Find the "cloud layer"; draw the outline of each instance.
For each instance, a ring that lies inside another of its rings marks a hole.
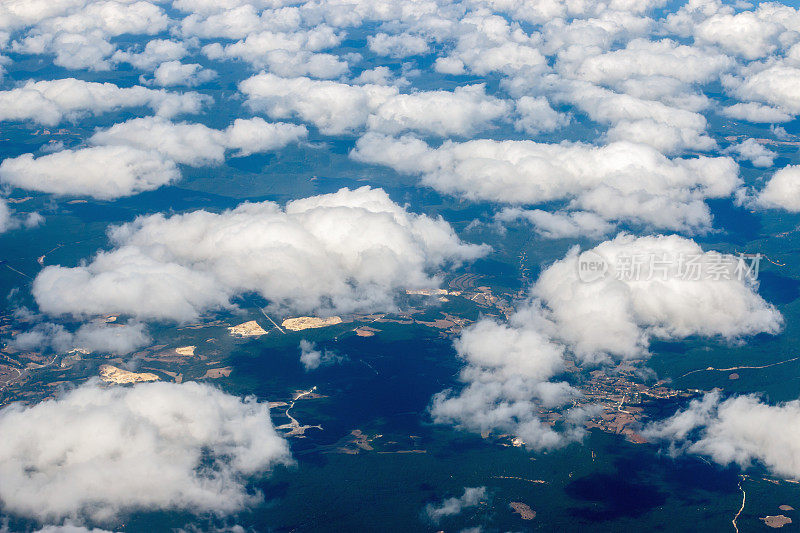
[[[98,521],[110,520],[124,513],[138,509],[181,509],[193,512],[232,513],[260,499],[246,490],[246,476],[264,475],[275,465],[288,463],[290,459],[287,443],[276,433],[269,418],[268,407],[252,398],[242,400],[207,385],[152,383],[128,387],[105,388],[89,383],[62,396],[28,407],[16,404],[0,410],[0,428],[4,436],[0,448],[0,499],[6,511],[44,521],[86,516]]]
[[[191,320],[206,310],[229,307],[231,298],[254,291],[274,304],[299,312],[341,312],[394,308],[394,291],[406,287],[434,287],[439,283],[436,274],[448,264],[475,259],[487,253],[488,247],[462,243],[444,220],[415,214],[394,203],[383,190],[364,187],[291,201],[283,208],[273,202],[249,203],[219,214],[201,211],[167,217],[155,214],[109,230],[114,249],[98,253],[89,263],[77,267],[47,266],[35,279],[33,292],[40,309],[49,314],[127,314],[142,318]]]
[[[795,479],[800,477],[800,400],[770,406],[755,395],[737,396],[722,400],[720,393],[716,391],[705,395],[702,399],[692,401],[688,407],[665,420],[646,427],[645,436],[668,444],[672,454],[686,453],[705,456],[722,465],[736,464],[744,469],[757,463],[767,467],[774,474]]]
[[[678,340],[693,336],[730,341],[759,333],[778,333],[784,320],[779,312],[756,293],[752,278],[734,276],[739,262],[733,257],[703,251],[694,241],[676,236],[635,237],[622,234],[580,255],[577,247],[545,269],[506,324],[485,318],[464,329],[454,344],[457,353],[466,363],[458,377],[463,386],[434,395],[430,408],[434,422],[450,424],[475,433],[507,433],[522,439],[529,449],[554,449],[584,436],[582,425],[592,409],[569,409],[569,404],[579,393],[562,378],[567,360],[592,365],[647,356],[650,339]],[[581,277],[581,261],[586,257],[606,263],[605,275],[594,278]],[[542,408],[559,412],[557,426],[540,419]],[[687,264],[697,265],[698,279],[683,270]],[[721,274],[710,279],[703,276],[714,271]]]
[[[547,144],[530,141],[508,141],[478,140],[459,143],[448,141],[433,149],[423,141],[410,137],[394,138],[379,134],[368,134],[360,138],[351,156],[358,161],[389,166],[400,172],[421,175],[423,183],[439,191],[468,199],[522,205],[559,201],[568,202],[569,209],[592,212],[605,221],[620,221],[657,228],[681,231],[696,231],[710,228],[711,216],[704,199],[729,196],[741,184],[737,165],[729,158],[669,159],[648,145],[618,142],[599,147],[578,143]]]
[[[126,146],[100,146],[73,150],[65,150],[35,158],[31,153],[0,162],[0,182],[9,186],[67,196],[87,196],[103,200],[108,200],[154,189],[178,180],[181,174],[174,162],[154,150],[142,150]]]
[[[88,82],[73,78],[64,79],[41,81],[29,81],[20,87],[0,92],[0,120],[17,121],[31,120],[46,125],[56,125],[65,119],[74,120],[87,115],[96,115],[118,109],[147,106],[159,115],[168,117],[185,113],[198,113],[210,97],[190,92],[180,94],[137,86],[123,88],[111,83]]]
[[[740,266],[738,258],[704,251],[692,240],[674,236],[635,237],[623,234],[594,248],[591,252],[605,261],[609,272],[601,280],[582,282],[579,273],[580,254],[576,248],[544,271],[531,290],[531,295],[543,302],[556,326],[556,336],[570,345],[573,351],[580,356],[590,358],[603,354],[625,358],[645,355],[650,338],[675,339],[697,336],[731,340],[764,332],[777,333],[781,329],[783,320],[778,310],[758,295],[754,280],[744,275],[740,280],[737,270]]]

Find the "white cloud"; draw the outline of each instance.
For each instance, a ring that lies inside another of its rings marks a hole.
[[[577,65],[575,77],[597,84],[617,84],[633,77],[669,77],[677,79],[684,83],[708,83],[735,64],[731,58],[713,51],[693,46],[681,45],[669,39],[657,41],[641,38],[632,40],[622,49],[587,57]]]
[[[778,22],[760,17],[755,12],[745,11],[734,15],[730,14],[717,14],[705,20],[694,28],[695,40],[701,43],[715,44],[727,51],[751,60],[767,56],[777,48],[777,37],[784,29]]]
[[[403,173],[421,174],[423,183],[439,191],[473,200],[500,202],[518,205],[537,204],[558,200],[570,202],[569,209],[592,212],[608,221],[622,221],[681,231],[703,231],[711,225],[711,216],[703,199],[729,196],[740,184],[737,165],[729,158],[669,159],[649,146],[620,141],[599,147],[578,143],[545,144],[528,141],[477,140],[460,143],[447,141],[435,149],[412,137],[393,138],[368,132],[359,139],[351,156],[358,161],[385,165]]]
[[[135,86],[128,88],[122,88],[110,83],[87,82],[73,78],[45,81],[29,81],[20,87],[5,91],[0,91],[0,120],[32,120],[41,124],[54,125],[65,119],[72,120],[88,115],[98,115],[104,112],[125,108],[147,106],[154,110],[158,115],[168,117],[183,113],[197,113],[210,98],[191,92],[181,94]]]
[[[14,226],[11,211],[5,199],[0,198],[0,233],[6,231]]]
[[[180,175],[175,163],[154,151],[147,151],[125,146],[101,146],[72,150],[65,150],[36,158],[29,154],[5,160],[0,165],[0,182],[15,187],[60,195],[87,196],[106,200],[134,194],[142,191],[151,190],[179,179]]]
[[[207,385],[155,383],[141,384],[131,387],[101,387],[91,382],[54,400],[47,400],[32,406],[14,404],[0,410],[0,427],[3,437],[0,447],[0,499],[6,512],[46,521],[87,516],[96,521],[106,521],[132,510],[182,509],[192,512],[233,513],[261,499],[245,490],[246,477],[265,473],[275,465],[290,462],[288,445],[273,428],[266,403],[258,403],[254,398],[240,399]]]
[[[14,215],[5,198],[0,197],[0,233],[13,229],[19,228],[21,226],[27,228],[33,228],[43,223],[44,217],[37,212],[33,212],[29,213],[23,218]]]
[[[741,142],[730,146],[726,148],[725,153],[733,153],[738,155],[738,159],[750,160],[754,167],[769,167],[773,166],[774,160],[778,154],[766,148],[761,144],[751,137]]]
[[[266,31],[295,32],[303,22],[299,9],[293,6],[281,7],[282,2],[273,2],[235,1],[215,2],[211,5],[203,5],[195,0],[184,2],[178,0],[174,6],[191,13],[180,21],[181,31],[183,35],[216,40],[228,39],[233,40],[244,39],[250,35]],[[259,12],[259,8],[268,8],[263,10]]]
[[[486,487],[465,487],[463,496],[447,498],[438,505],[432,504],[428,504],[425,508],[425,515],[434,523],[439,523],[442,518],[458,515],[464,510],[478,505],[487,499],[487,492]]]
[[[307,132],[304,126],[281,123],[268,123],[261,118],[237,119],[225,130],[211,129],[201,124],[173,123],[158,117],[145,117],[130,120],[96,132],[89,140],[93,147],[61,151],[35,158],[30,154],[4,160],[0,166],[0,182],[17,187],[62,195],[85,195],[101,199],[111,199],[157,188],[181,178],[176,163],[198,166],[220,164],[224,161],[226,150],[232,150],[235,157],[278,149],[304,138]]]
[[[467,363],[460,373],[459,380],[465,385],[457,390],[446,390],[434,395],[430,408],[434,422],[452,425],[471,432],[485,434],[490,432],[509,433],[523,440],[528,448],[540,450],[557,448],[582,436],[583,430],[571,423],[562,431],[557,431],[538,418],[540,406],[561,407],[579,393],[564,381],[549,381],[564,370],[564,347],[550,340],[546,332],[549,328],[542,314],[534,307],[527,307],[510,317],[508,326],[484,318],[464,330],[454,344],[458,355]]]
[[[370,111],[391,96],[397,94],[397,88],[372,85],[355,86],[331,81],[317,81],[302,77],[290,79],[281,78],[272,74],[263,73],[241,82],[239,89],[247,97],[249,106],[255,110],[264,111],[272,118],[287,118],[295,116],[306,122],[313,123],[323,134],[334,135],[349,132],[363,127],[368,119]]]
[[[460,20],[457,26],[446,28],[436,28],[431,31],[432,36],[439,36],[443,30],[455,37],[455,46],[448,54],[437,59],[435,67],[438,72],[453,74],[468,72],[481,76],[496,72],[509,76],[520,74],[534,76],[541,73],[547,69],[547,60],[539,49],[541,42],[537,33],[530,35],[521,29],[516,22],[509,23],[504,17],[478,10],[470,12]]]
[[[327,0],[323,2],[309,2],[300,7],[304,19],[309,21],[322,22],[337,27],[359,26],[368,21],[414,21],[426,16],[436,17],[443,5],[435,0],[410,0],[401,4],[388,0]]]
[[[14,30],[35,24],[45,19],[62,15],[75,8],[79,8],[85,5],[85,0],[32,0],[30,1],[8,2],[0,3],[0,28],[7,30]]]
[[[176,60],[161,63],[154,72],[153,84],[160,86],[184,86],[193,87],[207,82],[215,78],[217,74],[214,70],[208,69],[204,69],[200,64],[192,63],[185,64]]]
[[[394,291],[407,287],[436,287],[438,271],[449,263],[475,259],[487,252],[487,247],[463,244],[444,220],[411,213],[395,203],[381,189],[362,188],[291,201],[283,208],[271,202],[241,204],[238,208],[218,214],[202,211],[167,217],[155,214],[109,230],[114,249],[100,252],[88,263],[75,267],[50,266],[39,272],[32,290],[41,309],[49,314],[129,314],[144,318],[191,320],[207,309],[229,307],[230,298],[254,290],[273,303],[300,312],[342,312],[393,308]]]
[[[555,337],[568,344],[575,355],[591,360],[601,358],[606,354],[623,358],[635,358],[646,355],[650,338],[677,339],[696,336],[734,340],[764,332],[774,334],[781,330],[783,320],[780,313],[757,294],[753,281],[745,275],[740,280],[736,270],[739,261],[734,257],[703,251],[694,241],[676,236],[635,237],[623,233],[614,239],[600,244],[592,250],[594,257],[600,257],[608,267],[607,276],[592,282],[582,282],[579,273],[579,253],[576,247],[563,259],[554,263],[543,272],[531,290],[531,296],[540,300],[549,311],[548,315],[555,325]],[[716,268],[726,274],[716,280],[712,274]],[[698,267],[690,267],[690,259]]]
[[[563,97],[588,114],[592,120],[609,124],[611,127],[605,136],[609,141],[624,140],[648,144],[660,151],[668,154],[679,153],[688,149],[705,151],[716,148],[716,142],[705,133],[707,122],[704,116],[698,113],[676,108],[657,101],[643,99],[627,94],[616,93],[599,87],[582,83],[574,83],[566,91]]]
[[[712,107],[714,101],[703,93],[699,92],[695,85],[682,82],[676,78],[659,76],[651,76],[639,78],[631,78],[620,81],[617,85],[617,89],[623,93],[644,100],[648,100],[661,102],[670,108],[676,108],[684,111],[699,112],[705,111]]]
[[[543,43],[542,48],[547,55],[556,55],[559,60],[589,54],[593,55],[612,48],[621,47],[625,42],[640,36],[645,36],[653,33],[655,22],[650,18],[636,13],[634,9],[615,10],[609,9],[602,3],[597,3],[587,9],[596,7],[597,11],[590,16],[570,20],[569,18],[555,18],[544,22],[542,30]]]
[[[57,525],[48,525],[38,530],[34,533],[113,533],[110,531],[97,528],[92,528],[90,529],[84,526],[77,525],[70,521],[65,521],[64,525],[55,526]]]
[[[516,114],[520,117],[516,119],[514,124],[516,129],[520,130],[532,135],[542,132],[549,132],[568,125],[570,117],[553,109],[545,97],[536,97],[524,96],[516,101]]]
[[[410,85],[410,82],[404,77],[396,78],[388,67],[384,66],[379,66],[372,69],[362,71],[357,77],[353,79],[353,83],[360,84],[386,85],[405,86]]]
[[[505,116],[510,110],[506,102],[487,95],[483,85],[458,87],[453,91],[421,91],[409,94],[399,94],[398,88],[375,85],[353,85],[329,81],[317,81],[306,78],[283,79],[271,74],[262,73],[240,83],[240,91],[247,96],[249,105],[254,109],[264,111],[273,118],[287,118],[293,116],[314,124],[322,133],[333,135],[356,131],[366,127],[373,130],[394,133],[411,130],[436,136],[468,135]]]
[[[21,350],[53,351],[59,353],[64,353],[74,349],[81,349],[90,352],[103,352],[119,355],[127,354],[151,342],[144,325],[139,323],[117,324],[107,324],[103,322],[92,322],[82,325],[74,332],[69,331],[61,325],[50,323],[42,323],[27,331],[21,332],[11,339],[10,344]]]
[[[53,63],[70,70],[85,69],[100,71],[110,69],[110,65],[106,58],[114,52],[114,47],[102,33],[91,32],[86,34],[66,33],[42,34],[30,36],[20,42],[14,42],[12,49],[18,53],[38,55],[43,54],[54,54]]]
[[[422,55],[428,53],[428,44],[426,40],[420,36],[404,33],[402,34],[390,35],[386,33],[379,33],[367,37],[368,45],[370,50],[379,55],[395,58],[402,58],[417,55]]]
[[[170,61],[177,61],[182,59],[190,53],[186,42],[160,39],[154,39],[148,41],[140,52],[126,51],[116,51],[111,59],[116,62],[126,62],[141,70],[152,70],[162,63]]]
[[[409,131],[413,131],[440,136],[467,136],[487,127],[490,123],[506,116],[509,112],[510,106],[506,102],[487,95],[483,85],[460,86],[452,91],[425,91],[409,94],[397,94],[388,98],[372,112],[367,121],[367,125],[370,130],[393,134]]]
[[[141,0],[133,1],[101,0],[103,1],[83,2],[80,8],[60,16],[38,20],[36,25],[20,38],[12,43],[12,49],[17,52],[32,54],[55,54],[54,64],[72,69],[108,70],[111,66],[108,60],[115,50],[115,45],[111,43],[111,38],[124,34],[143,35],[152,35],[167,29],[168,18],[165,12],[155,4]]]
[[[726,107],[721,110],[722,115],[730,118],[758,123],[778,123],[787,122],[792,119],[792,115],[778,109],[753,102],[739,103]]]
[[[788,166],[779,170],[773,174],[762,191],[757,195],[756,202],[763,207],[772,208],[779,208],[791,212],[800,212],[800,166]]]
[[[569,409],[570,402],[581,393],[560,378],[567,358],[592,364],[622,359],[647,357],[650,338],[673,340],[694,336],[732,340],[762,332],[776,333],[782,325],[782,315],[755,292],[752,282],[738,279],[695,279],[679,271],[684,260],[702,264],[707,274],[718,264],[723,272],[734,274],[736,264],[728,257],[702,251],[693,241],[675,236],[634,237],[623,234],[594,248],[588,255],[606,262],[608,275],[592,280],[579,276],[579,257],[577,248],[545,269],[531,289],[527,300],[521,302],[505,324],[484,318],[464,329],[454,343],[457,354],[466,362],[459,375],[461,387],[434,395],[430,408],[434,422],[449,424],[473,432],[510,434],[522,440],[529,449],[555,449],[583,437],[585,420],[597,414],[595,407]],[[630,257],[639,257],[640,275],[626,277],[617,273]],[[544,422],[538,414],[545,409],[557,417]],[[657,258],[659,266],[650,269],[648,258]],[[659,267],[665,259],[666,270]]]
[[[234,156],[246,156],[251,154],[277,150],[287,145],[304,139],[307,135],[306,126],[283,123],[268,123],[258,117],[248,119],[237,119],[224,131],[226,147],[235,151]]]
[[[796,90],[797,85],[800,81],[800,69],[777,64],[740,78],[726,77],[722,79],[731,94],[741,100],[746,100],[763,103],[775,107],[780,111],[794,115],[800,114],[800,95]],[[749,112],[760,118],[765,112],[764,108],[745,108],[742,112],[744,117]]]
[[[223,45],[215,42],[204,47],[204,52],[209,58],[218,60],[233,59],[244,61],[256,68],[266,68],[272,73],[285,77],[308,76],[320,78],[336,78],[348,72],[348,62],[335,55],[319,52],[339,45],[344,37],[344,33],[337,33],[334,29],[323,24],[307,30],[277,31],[254,31],[235,43]]]
[[[234,156],[245,156],[261,152],[276,150],[304,138],[307,134],[306,127],[283,123],[269,123],[258,117],[250,119],[237,119],[224,130],[218,130],[196,123],[175,123],[156,117],[143,117],[116,124],[107,129],[98,131],[89,139],[90,144],[114,146],[130,146],[141,150],[156,151],[177,162],[194,166],[221,164],[224,160],[226,150],[234,150]]]
[[[202,124],[182,123],[175,123],[156,117],[142,117],[115,124],[106,129],[97,131],[88,141],[92,145],[130,147],[147,151],[155,151],[176,162],[193,166],[199,166],[211,164],[219,164],[224,161],[225,153],[224,132],[206,127]]]
[[[153,35],[167,29],[168,19],[163,9],[153,3],[141,0],[136,1],[102,0],[93,2],[84,2],[82,8],[66,16],[45,19],[36,25],[37,32],[59,32],[79,34],[97,29],[109,36],[117,36],[125,34],[138,34]]]
[[[322,366],[330,365],[339,362],[342,358],[334,353],[327,350],[320,350],[316,348],[316,344],[305,339],[300,341],[300,361],[303,365],[306,371],[314,370]]]
[[[688,407],[669,418],[646,427],[644,434],[649,438],[669,442],[671,454],[687,453],[705,456],[722,465],[736,464],[744,469],[750,467],[755,462],[761,463],[776,475],[794,478],[800,477],[800,400],[776,405],[765,404],[755,395],[739,396],[721,400],[719,391],[706,394],[702,399],[692,401]]]
[[[518,208],[504,208],[495,215],[495,219],[501,222],[512,222],[518,220],[523,220],[529,222],[537,233],[546,238],[556,239],[563,238],[577,238],[581,237],[596,238],[609,234],[614,230],[615,226],[593,213],[581,212],[551,212],[540,210],[526,210]]]

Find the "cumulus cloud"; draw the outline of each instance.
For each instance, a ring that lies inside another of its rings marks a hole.
[[[519,220],[528,221],[537,233],[546,238],[556,239],[563,238],[577,238],[582,237],[597,238],[610,233],[614,230],[615,226],[593,213],[581,212],[551,212],[540,210],[526,210],[518,208],[504,208],[495,215],[495,220],[508,223]]]
[[[62,353],[77,349],[89,352],[103,352],[118,355],[124,355],[150,343],[151,339],[147,333],[145,326],[141,323],[109,324],[102,322],[92,322],[82,325],[74,332],[70,332],[62,325],[45,322],[37,325],[32,329],[17,334],[10,342],[16,349],[24,351],[32,350]]]
[[[156,151],[176,162],[194,166],[221,164],[224,160],[226,150],[232,150],[234,156],[246,156],[255,153],[276,150],[304,138],[307,134],[306,127],[283,123],[269,123],[258,117],[250,119],[237,119],[224,130],[218,130],[196,123],[174,123],[158,117],[143,117],[116,124],[104,130],[99,130],[89,139],[89,143],[97,145],[126,146],[134,147],[141,150]]]
[[[72,70],[84,69],[95,70],[110,70],[110,65],[106,58],[113,53],[114,47],[102,33],[94,32],[87,34],[65,33],[58,32],[41,34],[30,36],[20,42],[14,42],[13,50],[18,53],[29,54],[54,54],[53,64]]]
[[[0,164],[0,182],[15,187],[60,195],[90,196],[94,198],[107,200],[130,195],[143,191],[151,190],[180,179],[180,174],[174,162],[155,151],[139,149],[127,146],[101,146],[72,150],[65,150],[36,158],[29,154],[5,160]]]
[[[428,44],[426,40],[420,36],[403,33],[404,34],[391,35],[384,33],[379,33],[367,38],[369,49],[379,55],[397,58],[402,58],[410,56],[426,54],[428,51]]]
[[[780,313],[757,294],[751,278],[734,276],[737,264],[733,258],[703,251],[693,241],[675,236],[635,237],[623,234],[579,256],[577,248],[546,268],[506,323],[484,318],[464,329],[454,343],[457,355],[466,362],[458,376],[461,386],[435,394],[429,410],[434,421],[480,434],[497,433],[514,435],[532,449],[554,449],[583,438],[585,420],[597,414],[594,408],[568,408],[579,393],[562,378],[567,359],[593,364],[647,356],[650,339],[678,340],[691,336],[731,340],[763,332],[776,333],[783,325]],[[603,262],[607,267],[606,274],[590,278],[581,275],[580,258]],[[698,265],[699,278],[680,270],[688,265]],[[539,415],[544,409],[553,412],[545,421]],[[703,277],[714,272],[721,273],[720,279]],[[639,258],[634,269],[632,258]]]
[[[165,30],[168,24],[168,18],[163,9],[153,3],[141,0],[137,1],[126,1],[106,0],[94,2],[78,2],[69,7],[77,7],[59,16],[42,18],[20,38],[12,42],[12,49],[19,53],[56,55],[53,62],[57,65],[72,69],[108,70],[111,66],[108,57],[115,51],[115,45],[110,41],[114,37],[125,34],[152,35]],[[35,3],[31,11],[37,11],[38,7]]]
[[[341,361],[341,357],[330,351],[317,349],[315,343],[305,340],[300,340],[300,361],[303,365],[306,371],[314,370],[322,366],[334,364]]]
[[[763,207],[772,208],[778,208],[792,212],[796,212],[800,211],[800,166],[791,166],[791,165],[776,171],[769,180],[763,190],[759,192],[755,202]]]
[[[725,150],[726,153],[732,153],[737,155],[739,159],[749,160],[755,167],[769,167],[773,166],[774,160],[778,154],[766,148],[754,139],[748,138],[742,142],[732,145]]]
[[[558,112],[553,109],[545,97],[536,97],[524,96],[517,100],[515,109],[518,117],[514,124],[516,129],[523,131],[529,134],[552,131],[558,128],[567,126],[570,120],[569,116]]]
[[[220,38],[233,40],[242,39],[250,35],[266,29],[279,30],[297,30],[302,20],[296,7],[282,8],[269,2],[238,1],[228,0],[223,3],[192,0],[187,1],[179,0],[174,3],[175,7],[189,14],[180,21],[182,35],[209,39]],[[268,9],[271,7],[278,7],[278,9]]]
[[[547,331],[550,327],[541,312],[533,306],[521,310],[509,318],[509,324],[502,324],[485,318],[463,330],[455,344],[457,354],[467,363],[458,376],[463,385],[460,389],[442,391],[433,397],[429,411],[435,423],[452,425],[471,432],[485,434],[492,432],[507,433],[523,440],[528,448],[540,450],[557,448],[583,435],[582,429],[570,423],[563,431],[558,431],[539,418],[540,407],[545,406],[552,408],[564,405],[579,393],[563,381],[550,381],[564,369],[564,347],[548,338]]]
[[[438,58],[433,66],[437,72],[454,75],[469,73],[482,76],[492,73],[498,73],[508,76],[522,75],[535,76],[547,70],[547,59],[540,49],[541,42],[537,34],[530,35],[523,31],[516,22],[511,22],[499,15],[486,13],[479,10],[469,13],[458,21],[458,26],[447,28],[455,41],[455,45],[449,53]],[[447,27],[443,25],[430,33],[440,33]]]
[[[770,20],[770,16],[760,16],[765,12],[759,9],[758,12],[746,11],[736,14],[722,13],[716,14],[699,23],[694,29],[694,35],[697,42],[716,44],[726,51],[750,60],[761,58],[775,51],[778,47],[777,37],[785,29],[775,20]],[[790,7],[788,11],[795,12]]]
[[[488,247],[462,243],[444,219],[413,214],[393,202],[383,190],[364,187],[291,201],[283,208],[271,202],[241,204],[236,209],[217,214],[202,210],[175,216],[151,215],[109,230],[113,250],[99,252],[90,262],[76,267],[48,266],[35,279],[33,291],[40,308],[49,314],[128,314],[143,318],[191,320],[207,309],[229,307],[232,297],[255,291],[273,303],[300,312],[342,312],[393,308],[393,291],[406,287],[436,287],[438,271],[449,263],[475,259],[485,254]]]
[[[0,197],[0,233],[21,227],[30,228],[35,227],[42,223],[45,219],[37,212],[33,212],[22,218],[14,214],[8,205],[8,203],[4,198]]]
[[[96,528],[88,528],[84,526],[78,525],[71,521],[65,521],[64,525],[48,525],[36,531],[35,533],[113,533],[108,530]]]
[[[287,118],[295,116],[306,122],[313,123],[322,133],[332,135],[345,133],[363,127],[368,119],[371,110],[391,96],[397,94],[396,88],[372,85],[355,86],[331,81],[317,81],[306,78],[283,79],[272,74],[259,74],[240,83],[239,90],[247,97],[250,108],[266,112],[271,118]]]
[[[792,478],[800,478],[800,400],[774,405],[767,404],[755,395],[738,396],[722,400],[720,391],[714,391],[697,400],[693,400],[688,407],[669,418],[646,427],[644,433],[648,438],[668,443],[670,452],[674,455],[685,453],[705,456],[722,465],[736,464],[744,469],[758,463],[765,466],[774,474]]]
[[[720,73],[729,69],[736,63],[730,57],[707,49],[679,44],[669,39],[657,41],[641,38],[628,42],[625,48],[583,58],[577,66],[575,76],[589,82],[606,85],[614,85],[635,77],[667,77],[676,79],[684,83],[706,83],[718,77]]]
[[[285,31],[265,31],[249,33],[245,39],[224,46],[218,43],[213,43],[204,47],[204,52],[210,59],[236,59],[248,62],[255,68],[266,68],[271,72],[283,77],[309,76],[320,78],[334,78],[346,74],[349,64],[338,56],[319,51],[340,45],[344,37],[344,33],[337,33],[331,28],[323,24],[307,30]]]
[[[166,62],[181,60],[190,53],[187,42],[161,39],[154,39],[148,41],[141,51],[129,50],[115,52],[112,58],[115,62],[123,62],[128,63],[141,70],[153,70],[158,66]]]
[[[396,77],[388,67],[384,66],[379,66],[372,69],[362,71],[353,81],[356,84],[389,85],[401,87],[410,85],[410,82],[404,77]]]
[[[458,87],[452,92],[444,91],[427,91],[410,94],[401,94],[390,97],[373,111],[367,121],[368,128],[374,131],[395,134],[410,130],[441,136],[455,135],[466,136],[485,128],[488,124],[507,115],[510,107],[507,103],[486,94],[483,84]]]
[[[217,73],[210,69],[204,69],[200,64],[192,63],[182,63],[176,60],[161,63],[155,70],[153,76],[153,84],[164,87],[169,86],[184,86],[193,87],[208,82],[216,77]]]
[[[721,110],[722,115],[730,118],[758,123],[778,123],[787,122],[792,119],[792,115],[778,109],[753,102],[739,103],[726,107]]]
[[[163,383],[140,384],[134,387],[103,387],[91,382],[56,399],[47,400],[32,406],[13,404],[0,410],[0,428],[4,437],[0,446],[0,500],[7,512],[47,522],[86,516],[96,521],[105,521],[134,510],[180,509],[195,512],[232,513],[260,500],[260,496],[247,491],[246,477],[263,474],[276,465],[291,462],[288,445],[273,428],[266,403],[229,395],[213,387],[196,383],[173,384]]]
[[[611,128],[605,133],[608,140],[628,140],[634,142],[648,144],[664,153],[678,153],[687,149],[708,151],[716,147],[716,142],[705,133],[707,122],[704,116],[698,113],[677,108],[657,101],[640,98],[629,94],[619,93],[584,83],[572,83],[561,96],[583,111],[593,120],[609,124]]]
[[[796,115],[800,114],[800,97],[794,89],[800,81],[800,69],[778,63],[762,70],[750,73],[743,77],[735,77],[731,76],[723,78],[726,88],[732,95],[741,100],[763,104],[778,110],[772,112],[773,117],[780,112]],[[738,111],[743,118],[748,118],[748,112],[760,122],[768,108],[762,107],[748,108],[734,108],[734,112]]]
[[[0,198],[0,233],[4,232],[13,227],[13,221],[10,208],[9,209],[8,204],[4,198]]]
[[[555,201],[568,201],[570,209],[591,212],[608,221],[619,221],[680,231],[702,231],[710,226],[712,218],[704,199],[730,196],[740,185],[737,166],[731,158],[700,157],[688,159],[670,159],[649,146],[620,141],[599,147],[578,143],[547,144],[528,141],[477,140],[460,143],[447,141],[437,148],[431,148],[425,142],[408,136],[395,138],[373,133],[368,133],[359,139],[351,156],[358,161],[389,166],[400,172],[421,174],[423,183],[441,192],[469,199],[524,205],[532,205]]]
[[[545,305],[555,326],[554,335],[580,357],[593,359],[604,354],[625,358],[640,357],[646,353],[650,338],[677,339],[696,336],[733,340],[759,333],[777,333],[782,328],[782,318],[779,312],[757,294],[754,279],[740,268],[748,267],[732,256],[703,251],[694,241],[673,235],[640,237],[622,234],[593,248],[586,257],[601,259],[608,268],[606,276],[591,282],[582,281],[580,274],[581,256],[577,248],[572,249],[565,258],[552,264],[540,275],[530,294]]]
[[[48,2],[8,2],[0,5],[0,28],[6,31],[11,31],[33,25],[48,18],[61,16],[68,12],[72,9],[79,8],[85,4],[85,0],[55,0]]]
[[[478,505],[487,499],[487,492],[486,487],[465,487],[463,496],[447,498],[438,505],[432,504],[428,504],[425,508],[425,514],[430,521],[434,523],[439,523],[443,518],[458,515],[464,510]]]
[[[377,85],[352,85],[337,82],[312,80],[305,78],[282,79],[272,74],[259,74],[240,83],[240,91],[247,96],[249,105],[254,109],[263,111],[273,118],[285,118],[296,116],[315,125],[324,134],[341,134],[365,128],[388,133],[397,133],[410,130],[437,136],[468,135],[507,115],[510,106],[505,102],[486,94],[484,85],[460,86],[453,91],[421,91],[409,94],[400,94],[397,88]]]
[[[42,81],[28,81],[20,87],[5,91],[0,91],[0,120],[30,120],[47,125],[55,125],[65,119],[74,120],[87,115],[96,115],[106,112],[126,108],[145,106],[154,110],[158,115],[168,117],[184,113],[197,113],[210,97],[191,92],[179,94],[137,86],[122,88],[110,83],[88,82],[72,78],[58,80]]]
[[[178,180],[181,176],[176,163],[198,166],[222,164],[227,150],[237,157],[279,149],[306,137],[307,131],[304,126],[282,123],[269,123],[258,117],[250,119],[237,119],[224,130],[216,130],[200,124],[174,123],[159,117],[145,117],[133,119],[96,132],[88,141],[95,146],[71,150],[64,150],[36,158],[31,153],[5,160],[0,165],[0,182],[11,186],[61,195],[87,196],[107,200],[155,189]]]

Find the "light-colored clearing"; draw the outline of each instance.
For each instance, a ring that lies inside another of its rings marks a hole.
[[[268,333],[254,320],[237,325],[228,328],[229,333],[233,336],[242,337],[249,337],[262,336]]]
[[[299,317],[286,319],[282,322],[282,326],[287,329],[293,331],[298,331],[313,328],[318,328],[330,326],[342,323],[342,319],[338,316],[332,316],[327,318],[311,317]]]
[[[535,518],[536,512],[531,509],[528,505],[522,502],[510,502],[510,506],[514,512],[520,515],[523,520],[531,520]]]
[[[102,365],[100,368],[100,377],[102,381],[119,384],[127,384],[139,382],[147,382],[160,380],[158,376],[152,373],[137,373],[118,368],[111,365]]]

